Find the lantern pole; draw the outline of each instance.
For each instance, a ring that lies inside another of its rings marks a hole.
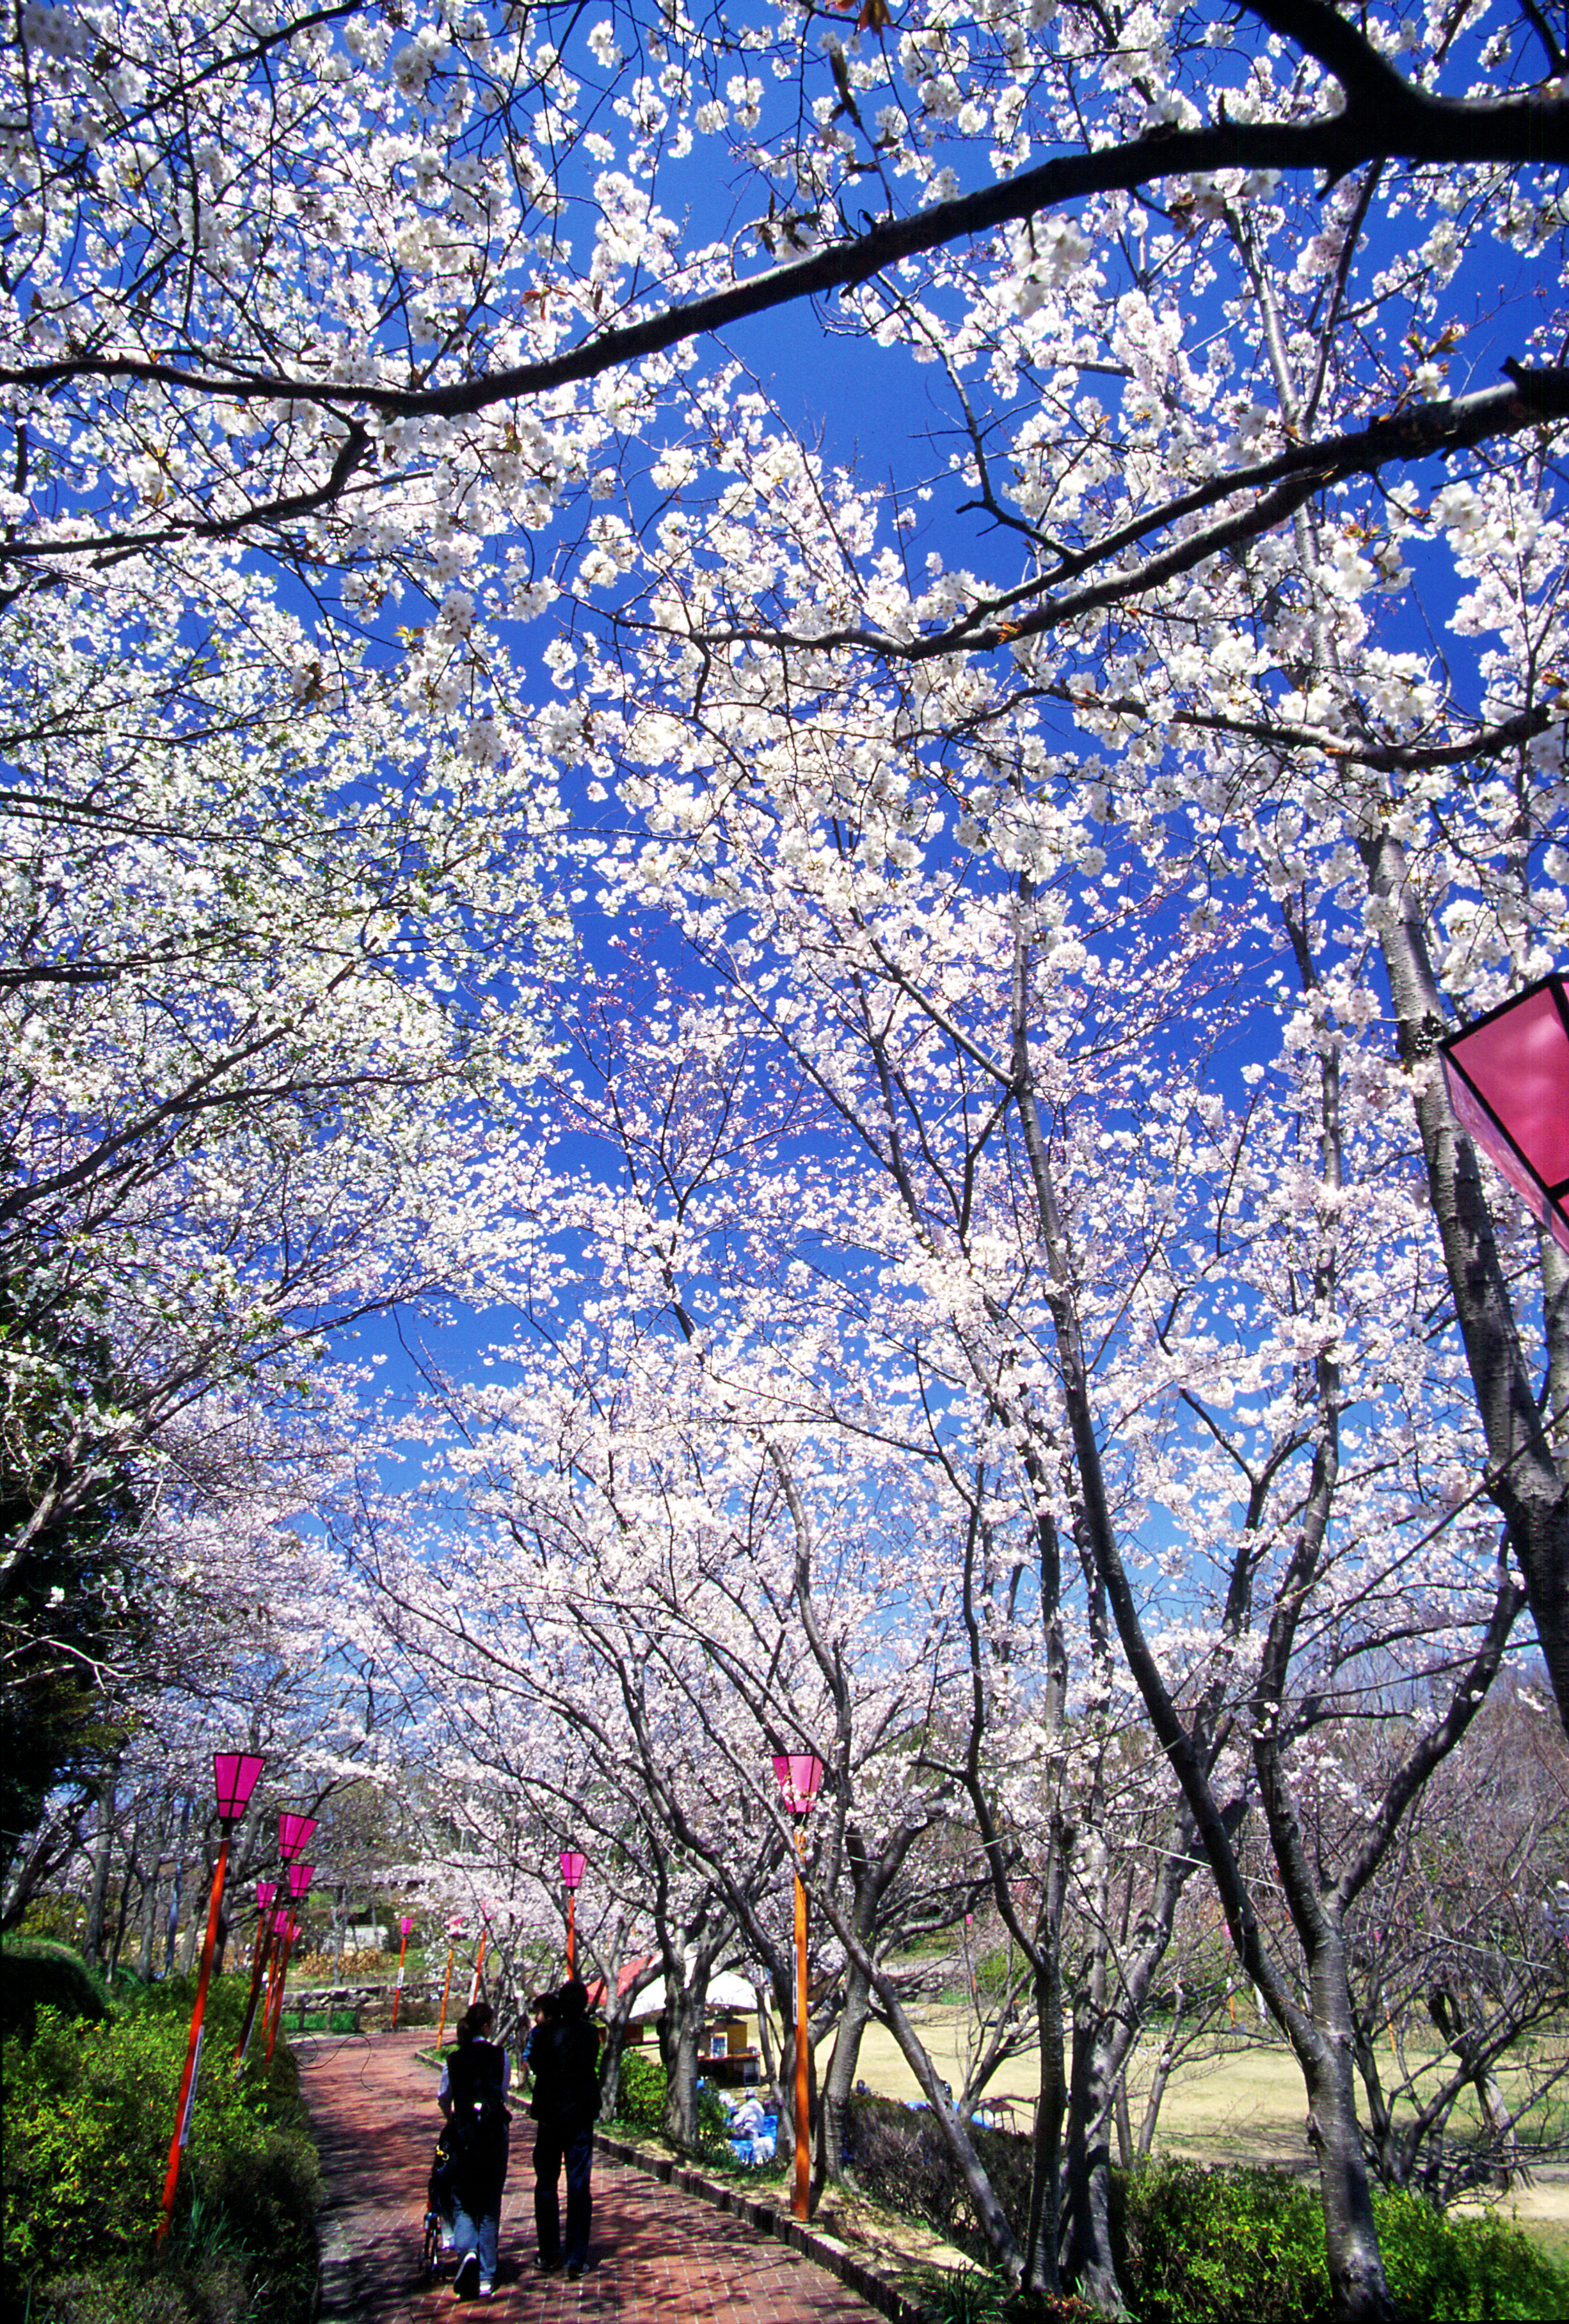
[[[811,2151],[809,2069],[809,2004],[808,1966],[808,1917],[805,1883],[805,1821],[823,1781],[823,1763],[813,1755],[776,1754],[772,1761],[785,1806],[793,1819],[795,1848],[795,1941],[797,1963],[795,2009],[794,2190],[792,2207],[794,2218],[805,2223],[810,2211]]]
[[[272,1998],[272,1980],[278,1941],[286,1921],[283,1911],[268,1911],[281,1891],[276,1884],[258,1884],[258,1902],[263,1912],[258,1929],[257,1952],[247,2006],[235,2051],[235,2074],[237,2078],[248,2050],[261,2001],[261,2015],[264,2025],[270,2016]],[[279,1853],[286,1869],[293,1864],[318,1827],[318,1821],[287,1811],[280,1818]],[[266,1978],[266,1999],[262,2002],[262,1980]]]
[[[404,1982],[404,1964],[409,1937],[413,1924],[411,1916],[403,1915],[401,1919],[401,1947],[391,2030],[396,2031],[400,2006]]]
[[[258,1922],[248,1997],[241,2030],[235,2052],[235,2074],[238,2077],[248,2046],[255,2017],[263,1974],[270,1961],[272,1928],[272,1904],[277,1891],[275,1884],[259,1881],[257,1890]]]
[[[794,1834],[797,1854],[795,1878],[795,1940],[797,1954],[795,2069],[795,2154],[793,2212],[798,2221],[808,2218],[811,2163],[809,2109],[809,2006],[808,1965],[808,1910],[804,1879],[805,1849],[804,1820],[798,1820]]]
[[[576,1894],[586,1868],[586,1858],[581,1850],[569,1847],[560,1852],[558,1859],[560,1873],[567,1895],[567,1934],[566,1955],[568,1979],[576,1978]]]
[[[214,1769],[221,1838],[210,1893],[208,1913],[185,2060],[178,2093],[156,2239],[161,2246],[170,2229],[184,2148],[189,2137],[199,2063],[204,2016],[234,1826],[244,1813],[264,1764],[263,1757],[250,1754],[214,1754]]]
[[[269,2029],[263,2061],[270,2063],[281,2024],[283,1994],[292,1950],[303,1926],[300,1914],[313,1877],[314,1866],[294,1863],[290,1866],[288,1877],[291,1899],[286,1923],[281,1933],[281,1948],[277,1968],[275,1988],[271,1998]]]

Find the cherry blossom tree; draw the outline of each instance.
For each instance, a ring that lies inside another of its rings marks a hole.
[[[390,567],[462,569],[485,538],[547,519],[617,435],[645,423],[697,340],[790,303],[836,296],[868,326],[911,267],[988,236],[1026,302],[1084,239],[1068,205],[1191,206],[1212,182],[1283,173],[1341,188],[1384,169],[1526,171],[1564,153],[1564,54],[1536,5],[1464,20],[1390,11],[1363,26],[1318,0],[1264,0],[1239,25],[1156,9],[1012,11],[957,28],[942,10],[863,8],[855,26],[789,5],[698,23],[683,12],[614,8],[590,26],[574,10],[271,8],[255,19],[37,0],[20,20],[5,97],[13,168],[10,342],[3,371],[17,428],[10,549],[14,589],[130,544],[154,551],[247,534],[311,574],[346,563],[375,600]],[[1474,423],[1488,434],[1563,413],[1562,377],[1520,378]],[[1454,422],[1406,417],[1404,437],[1365,430],[1352,460],[1412,456]],[[1214,496],[1315,488],[1313,462],[1260,478],[1247,459]],[[679,218],[702,179],[736,186],[730,215],[702,200],[686,235]]]
[[[854,1983],[902,2018],[854,1885],[900,1831],[844,1728],[832,1622],[811,1637],[822,1542],[879,1537],[822,1525],[826,1479],[889,1476],[934,1518],[928,1557],[903,1543],[922,1655],[946,1681],[921,1812],[963,1799],[994,1908],[1029,1966],[1043,2035],[1036,2183],[1025,2249],[971,2183],[1010,2271],[1116,2296],[1104,2212],[1106,2123],[1186,1873],[1158,1882],[1121,1969],[1092,1946],[1060,2055],[1066,1916],[1104,1929],[1119,1752],[1135,1700],[1176,1779],[1168,1862],[1205,1861],[1237,1951],[1306,2073],[1340,2311],[1386,2313],[1352,2078],[1358,1915],[1528,1612],[1569,1721],[1569,1274],[1479,1170],[1432,1065],[1439,1029],[1550,966],[1564,927],[1563,47],[1536,5],[1344,15],[1315,0],[1263,0],[1232,20],[1148,6],[952,12],[868,0],[857,21],[757,7],[737,19],[338,8],[236,21],[30,5],[10,57],[8,616],[47,678],[17,724],[18,756],[62,759],[16,924],[44,931],[16,989],[33,1049],[13,1106],[27,1281],[112,1316],[118,1458],[161,1462],[189,1380],[292,1382],[321,1327],[418,1288],[518,1286],[531,1326],[519,1406],[459,1398],[476,1441],[463,1606],[388,1551],[377,1579],[451,1683],[604,1706],[600,1758],[688,1852],[692,1911],[713,1877],[761,1959],[778,1937],[752,1895],[785,1839],[756,1794],[735,1849],[711,1812],[715,1768],[761,1752],[781,1720],[836,1768],[812,1888]],[[536,1013],[476,957],[494,940],[533,978],[560,913],[619,919],[623,942],[690,960],[689,999],[640,995],[607,1121],[600,1066],[555,1104],[620,1144],[613,1178],[475,1126],[539,1064]],[[165,753],[132,838],[180,931],[174,1008],[150,1000],[159,928],[103,854],[118,950],[71,927],[60,876],[148,720]],[[811,298],[822,379],[772,391],[728,335]],[[1345,1741],[1393,1686],[1413,1709],[1382,1758]],[[767,1603],[727,1580],[755,1510]],[[192,766],[202,848],[180,853],[181,779]],[[670,1092],[744,1049],[693,1113]],[[918,365],[925,419],[901,435],[895,394]]]

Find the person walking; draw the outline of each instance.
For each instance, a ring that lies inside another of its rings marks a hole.
[[[457,2025],[457,2046],[445,2054],[438,2099],[448,2126],[443,2140],[451,2159],[450,2181],[454,2199],[453,2246],[460,2257],[453,2291],[458,2299],[492,2296],[496,2276],[501,2203],[507,2169],[510,2116],[506,2105],[510,2071],[507,2052],[490,2040],[494,2015],[487,2003],[473,2005]]]
[[[559,2016],[539,2026],[531,2044],[534,2097],[531,2110],[537,2123],[535,2147],[535,2208],[539,2269],[549,2273],[565,2262],[568,2280],[578,2281],[586,2268],[592,2208],[590,2182],[594,2123],[599,2106],[598,2033],[587,2021],[587,1991],[581,1980],[573,1978],[558,1990]],[[564,2163],[567,2181],[566,2240],[562,2247],[558,2182]]]

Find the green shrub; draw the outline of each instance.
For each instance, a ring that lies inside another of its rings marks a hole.
[[[1461,2319],[1498,2320],[1559,2319],[1569,2315],[1569,2271],[1556,2264],[1522,2233],[1491,2212],[1470,2217],[1440,2213],[1416,2193],[1375,2193],[1375,2213],[1390,2292],[1402,2313],[1425,2324],[1461,2324]]]
[[[311,2011],[284,2009],[281,2022],[287,2030],[301,2033],[327,2033],[343,2034],[354,2034],[359,2030],[357,2011],[350,2006],[333,2009]]]
[[[700,2153],[728,2162],[731,2158],[729,2145],[729,2116],[716,2091],[710,2083],[700,2082],[697,2091],[697,2146]]]
[[[32,2038],[39,2009],[48,2006],[68,2019],[102,2020],[109,2015],[109,2000],[104,1984],[72,1949],[46,1940],[8,1941],[0,1953],[0,2036],[17,2035],[26,2042]]]
[[[1006,2282],[992,2272],[978,2267],[948,2272],[925,2268],[918,2273],[921,2308],[932,2324],[1096,2324],[1095,2311],[1075,2298],[1010,2291]]]
[[[241,2267],[232,2260],[193,2274],[167,2268],[147,2276],[131,2269],[69,2273],[40,2285],[31,2312],[32,2324],[248,2324],[251,2312]]]
[[[1194,2162],[1174,2159],[1132,2174],[1126,2182],[1123,2215],[1127,2253],[1125,2281],[1142,2324],[1321,2324],[1332,2312],[1320,2205],[1315,2189],[1278,2172],[1241,2170],[1207,2170]]]
[[[1128,2180],[1122,2209],[1127,2253],[1125,2281],[1142,2324],[1319,2324],[1334,2314],[1317,2187],[1269,2171],[1206,2170],[1191,2162],[1168,2161]],[[1374,2212],[1391,2296],[1399,2315],[1412,2324],[1501,2324],[1507,2319],[1551,2319],[1569,2315],[1569,2275],[1497,2216],[1455,2217],[1441,2213],[1415,2193],[1374,2191]]]
[[[977,2259],[990,2258],[990,2246],[976,2224],[967,2188],[934,2116],[889,2099],[856,2095],[848,2104],[845,2139],[847,2165],[855,2182],[871,2199],[930,2227]],[[1019,2235],[1024,2232],[1028,2211],[1032,2157],[1029,2139],[971,2124],[971,2138],[1001,2205]]]
[[[659,2060],[630,2049],[623,2052],[621,2061],[617,2119],[642,2132],[658,2133],[661,2127],[667,2085],[666,2069]]]
[[[209,1997],[203,2061],[172,2232],[155,2269],[152,2250],[193,1992],[190,1980],[154,1988],[117,2016],[92,2024],[41,2009],[32,2043],[5,2043],[5,2286],[7,2298],[44,2280],[36,2312],[63,2319],[133,2316],[240,2316],[248,2307],[247,2281],[271,2324],[308,2316],[315,2272],[314,2217],[319,2181],[291,2056],[281,2047],[265,2076],[254,2066],[236,2083],[229,2065],[245,1996],[240,1978],[216,1983]]]

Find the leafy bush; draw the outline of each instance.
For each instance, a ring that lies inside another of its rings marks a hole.
[[[1075,2298],[1011,2291],[1003,2279],[984,2269],[966,2268],[951,2272],[923,2270],[919,2275],[921,2307],[933,2324],[1096,2324],[1095,2311]]]
[[[1555,2319],[1569,2316],[1569,2271],[1555,2264],[1521,2232],[1490,2211],[1480,2216],[1444,2215],[1413,2192],[1375,2193],[1375,2212],[1389,2289],[1399,2309],[1426,2324],[1459,2324],[1459,2319],[1483,2320]]]
[[[1168,2161],[1126,2181],[1127,2280],[1142,2324],[1322,2324],[1333,2316],[1321,2209],[1315,2187],[1272,2172],[1208,2170],[1190,2162]],[[1437,2212],[1418,2195],[1374,2191],[1374,2212],[1390,2292],[1398,2313],[1415,2324],[1505,2324],[1506,2319],[1549,2319],[1569,2315],[1569,2276],[1495,2215],[1459,2218]]]
[[[661,2061],[629,2048],[621,2058],[617,2119],[642,2132],[658,2133],[661,2127],[667,2085],[666,2071]]]
[[[979,2259],[990,2257],[990,2246],[976,2224],[966,2187],[934,2116],[888,2099],[858,2095],[850,2100],[846,2135],[847,2162],[855,2183],[872,2200],[928,2226]],[[971,2137],[1003,2210],[1020,2231],[1027,2219],[1031,2163],[1029,2140],[971,2124]]]
[[[1316,2185],[1276,2172],[1205,2168],[1194,2162],[1174,2160],[1114,2180],[1114,2230],[1120,2274],[1140,2324],[1327,2324],[1334,2314]],[[1569,2317],[1569,2274],[1497,2216],[1457,2217],[1439,2213],[1418,2196],[1374,2190],[1375,2216],[1392,2299],[1407,2324],[1502,2324]],[[933,2116],[885,2099],[857,2097],[848,2110],[847,2157],[855,2182],[872,2199],[935,2229],[978,2260],[991,2257],[950,2152]],[[972,2135],[1001,2206],[1019,2236],[1026,2227],[1031,2159],[1029,2139],[972,2126]],[[1013,2316],[994,2277],[963,2272],[938,2286],[945,2317]]]
[[[109,2004],[105,1986],[75,1951],[50,1941],[35,1939],[7,1942],[0,1955],[0,2034],[32,2040],[39,2008],[50,2007],[67,2019],[101,2020],[109,2015]]]
[[[283,2009],[281,2024],[288,2030],[301,2033],[355,2034],[359,2031],[357,2011],[350,2006],[314,2011]]]
[[[1332,2315],[1322,2216],[1315,2190],[1301,2181],[1265,2171],[1207,2170],[1191,2161],[1173,2160],[1132,2174],[1125,2183],[1126,2281],[1142,2324],[1317,2324]]]
[[[119,2015],[91,2024],[42,2008],[32,2044],[14,2039],[5,2044],[5,2291],[12,2300],[23,2285],[36,2287],[35,2312],[75,2324],[104,2319],[241,2316],[255,2297],[272,2324],[308,2316],[315,2273],[314,2212],[320,2189],[291,2057],[281,2047],[264,2078],[253,2068],[238,2083],[227,2067],[244,2001],[243,1979],[217,1981],[209,1996],[204,2055],[173,2231],[155,2271],[152,2253],[194,1987],[189,1979],[153,1988]]]
[[[697,2091],[697,2146],[700,2153],[728,2162],[731,2158],[729,2145],[729,2116],[715,2089],[708,2082],[699,2082]]]

